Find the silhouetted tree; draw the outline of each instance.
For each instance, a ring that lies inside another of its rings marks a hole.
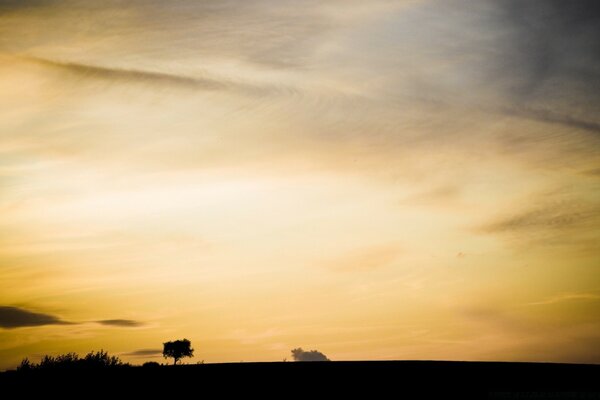
[[[315,350],[305,351],[301,348],[296,348],[291,351],[293,359],[296,361],[330,361],[324,354],[320,352]]]
[[[191,342],[187,339],[183,339],[170,342],[163,343],[163,358],[173,358],[175,366],[179,360],[184,357],[193,357],[193,353],[194,349],[191,346]]]

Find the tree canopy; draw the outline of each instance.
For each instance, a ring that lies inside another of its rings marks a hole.
[[[194,350],[191,346],[191,342],[186,338],[179,340],[171,341],[163,343],[163,358],[173,358],[175,366],[179,360],[184,357],[193,357]]]

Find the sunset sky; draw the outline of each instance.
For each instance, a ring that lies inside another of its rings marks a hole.
[[[23,357],[104,349],[130,362],[161,361],[162,342],[186,337],[192,341],[196,357],[188,362],[281,361],[296,347],[319,350],[333,360],[384,359],[507,360],[600,363],[600,4],[595,0],[566,1],[554,0],[338,0],[104,1],[0,0],[0,370],[16,366]]]

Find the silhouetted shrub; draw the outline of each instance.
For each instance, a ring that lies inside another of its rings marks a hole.
[[[47,355],[43,356],[39,364],[34,367],[38,369],[43,369],[72,368],[76,366],[80,361],[79,357],[77,353],[66,353],[55,357]]]
[[[82,358],[79,357],[77,353],[72,352],[56,356],[44,355],[38,364],[32,363],[26,358],[22,360],[21,364],[17,367],[17,371],[42,370],[69,369],[99,369],[123,367],[130,365],[125,363],[116,356],[111,356],[106,352],[102,350],[96,352],[92,351]]]
[[[152,368],[160,367],[160,365],[159,363],[154,361],[149,361],[151,362],[146,362],[142,365],[143,367]]]
[[[116,356],[109,356],[107,352],[101,350],[95,353],[93,351],[87,354],[81,361],[84,366],[90,368],[107,368],[123,366],[125,364]]]
[[[19,366],[16,367],[17,371],[28,371],[34,368],[32,364],[28,358],[24,358],[21,362]]]

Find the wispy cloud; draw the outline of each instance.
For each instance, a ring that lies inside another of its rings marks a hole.
[[[552,124],[557,124],[572,128],[584,130],[594,133],[600,133],[600,123],[594,121],[579,119],[571,115],[561,114],[560,111],[555,111],[539,109],[534,109],[527,107],[522,108],[505,108],[499,112],[504,113],[505,114],[547,123]]]
[[[512,215],[499,218],[483,227],[484,232],[496,233],[526,231],[540,231],[547,230],[563,232],[568,228],[584,225],[589,225],[600,216],[600,209],[595,205],[580,201],[569,192],[564,190],[557,192],[549,192],[544,194],[545,199],[540,199],[540,195],[533,196],[528,200],[536,205],[527,207],[522,211],[518,211]]]
[[[584,0],[573,2],[566,2],[558,0],[533,0],[525,2],[517,0],[494,2],[499,8],[499,19],[508,31],[509,35],[506,39],[512,41],[506,48],[509,59],[502,63],[507,68],[506,73],[513,73],[518,80],[513,88],[514,92],[523,98],[529,100],[544,94],[558,81],[568,85],[570,97],[576,90],[578,95],[592,95],[597,99],[598,94],[594,86],[589,86],[590,82],[597,82],[600,72],[597,67],[600,61],[600,53],[598,48],[600,5],[596,0]]]
[[[527,303],[527,305],[547,305],[560,303],[570,301],[577,301],[582,300],[584,301],[589,300],[593,301],[600,300],[600,294],[592,292],[575,292],[571,293],[562,293],[545,299],[540,301],[535,302]]]
[[[455,206],[461,195],[461,189],[456,185],[444,185],[412,194],[400,200],[400,204],[405,205],[432,206],[440,206],[442,207]]]
[[[185,89],[221,90],[229,87],[225,83],[220,81],[200,78],[196,78],[167,73],[107,67],[70,62],[66,62],[31,56],[20,56],[19,59],[73,74],[82,78],[107,80],[120,82],[162,85]]]
[[[52,2],[48,0],[2,0],[0,3],[0,11],[14,11],[32,8],[33,7],[47,6]]]
[[[123,353],[123,355],[137,357],[152,357],[161,356],[162,354],[162,350],[160,349],[141,349],[130,352]]]
[[[98,323],[102,325],[120,327],[138,327],[143,325],[143,323],[139,321],[132,320],[126,319],[111,319],[107,320],[103,320],[95,321]]]
[[[399,246],[395,245],[382,245],[378,246],[373,246],[368,248],[349,251],[348,253],[329,260],[324,263],[325,267],[334,271],[370,271],[385,267],[391,263],[399,256],[400,252]]]
[[[490,232],[504,232],[539,229],[561,229],[575,224],[586,217],[578,213],[565,210],[550,208],[544,208],[542,209],[536,209],[528,211],[496,221],[486,226],[484,229]]]

